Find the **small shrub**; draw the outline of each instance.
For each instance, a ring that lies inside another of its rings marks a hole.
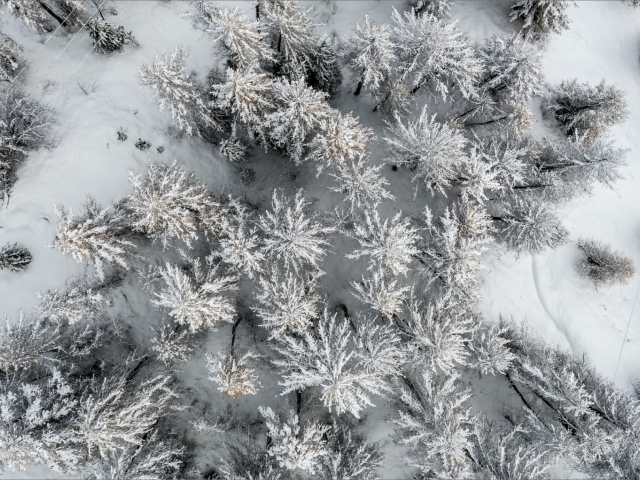
[[[128,136],[122,127],[121,127],[119,131],[117,133],[117,139],[120,141],[126,141],[128,137]]]
[[[30,252],[26,248],[17,246],[17,244],[12,245],[8,244],[0,249],[0,270],[7,269],[16,272],[25,270],[32,259]]]
[[[591,240],[579,240],[578,245],[581,250],[585,253],[586,258],[578,262],[577,266],[580,273],[589,277],[593,282],[596,287],[607,287],[619,284],[627,284],[635,273],[635,267],[632,260],[628,257],[621,253],[613,250],[608,244]]]
[[[161,154],[164,152],[165,148],[164,146],[161,146],[157,147],[157,151],[160,155]]]
[[[150,143],[139,138],[139,140],[135,143],[135,147],[142,151],[149,149],[152,146],[151,143]]]

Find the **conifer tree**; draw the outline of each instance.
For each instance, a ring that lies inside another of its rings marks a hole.
[[[31,261],[32,257],[28,249],[20,247],[16,244],[12,245],[8,243],[0,249],[0,270],[7,269],[11,271],[16,272],[25,270]]]
[[[518,20],[522,22],[521,30],[521,34],[526,41],[535,41],[546,40],[551,33],[561,34],[563,30],[568,29],[570,21],[565,11],[571,3],[567,0],[519,0],[512,6],[510,17],[512,22]]]
[[[131,32],[126,32],[122,26],[118,26],[107,22],[100,22],[97,18],[93,18],[84,26],[93,41],[95,49],[100,53],[110,53],[122,50],[125,45],[133,44],[137,44]]]
[[[0,81],[13,81],[15,77],[20,71],[20,69],[24,62],[22,55],[22,47],[15,42],[12,38],[0,32]]]

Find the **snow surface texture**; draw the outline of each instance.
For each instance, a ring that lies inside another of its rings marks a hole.
[[[95,53],[86,31],[73,35],[55,34],[45,43],[10,14],[3,17],[2,30],[22,46],[28,63],[24,90],[56,111],[56,146],[31,153],[21,168],[9,202],[0,211],[0,245],[18,242],[29,249],[33,258],[25,272],[0,271],[0,310],[10,316],[39,304],[37,294],[63,286],[65,279],[93,270],[48,247],[56,236],[56,217],[52,205],[61,203],[78,213],[88,193],[104,206],[125,197],[130,188],[129,173],[146,175],[149,160],[170,164],[175,158],[214,192],[230,193],[268,209],[273,187],[284,187],[290,196],[301,186],[320,213],[336,204],[329,174],[316,178],[315,167],[309,163],[288,176],[288,164],[273,153],[255,147],[251,165],[256,171],[256,182],[247,187],[239,181],[235,167],[213,147],[196,139],[171,140],[162,131],[171,121],[169,113],[160,111],[137,80],[138,66],[181,46],[191,51],[186,64],[203,79],[214,61],[212,41],[179,16],[188,10],[187,2],[118,2],[119,15],[112,20],[134,34],[139,46],[108,57]],[[542,56],[544,79],[552,85],[573,77],[596,86],[603,79],[624,91],[630,108],[629,119],[609,131],[616,145],[630,149],[622,179],[612,189],[596,186],[593,195],[572,200],[562,207],[558,215],[570,233],[568,243],[536,255],[505,253],[504,248],[493,245],[482,257],[480,310],[486,318],[496,320],[501,315],[524,321],[549,343],[570,349],[576,356],[586,353],[596,368],[619,386],[629,388],[640,380],[640,305],[635,305],[640,284],[638,275],[625,286],[594,290],[588,278],[581,277],[575,266],[582,254],[577,247],[578,238],[595,238],[630,256],[640,266],[640,191],[636,184],[640,174],[640,114],[635,107],[640,103],[640,67],[638,61],[640,12],[621,2],[595,1],[568,7],[570,28],[559,35],[552,35]],[[351,35],[353,24],[366,16],[378,23],[390,23],[393,6],[401,13],[407,6],[402,1],[340,1],[333,6],[312,2],[321,32]],[[350,283],[367,276],[365,259],[356,264],[343,258],[357,247],[356,241],[335,237],[332,255],[320,265],[327,275],[318,280],[324,295],[362,308],[351,293]],[[511,34],[515,27],[508,20],[508,7],[498,2],[453,2],[450,13],[471,40],[480,43],[495,34]],[[419,213],[424,209],[424,198],[415,199],[411,171],[393,173],[388,165],[382,170],[396,201],[385,200],[379,208],[382,218],[393,218],[398,212]],[[373,99],[355,96],[344,90],[331,101],[332,106],[359,117],[362,125],[375,129],[382,149],[383,124],[380,114],[372,113]],[[216,409],[227,402],[214,382],[208,382],[205,357],[187,364],[179,375]],[[381,478],[407,478],[411,471],[389,445]],[[130,304],[116,302],[120,312],[158,323],[162,316],[134,297]],[[391,436],[394,427],[383,421],[389,410],[372,412],[370,440],[383,441]],[[278,405],[274,398],[280,391],[276,375],[263,379],[262,404]],[[534,133],[542,136],[552,128],[550,120],[543,118],[538,103],[533,101]],[[15,478],[57,478],[61,475],[34,468],[10,474]],[[218,353],[225,348],[227,337],[211,335],[206,350]],[[249,2],[228,2],[229,9],[236,5],[254,19]],[[257,408],[255,402],[242,396],[236,400],[239,408]],[[153,145],[143,152],[132,146],[139,137]],[[129,141],[118,142],[115,132],[125,127]],[[490,383],[483,387],[486,397],[476,401],[492,402]],[[382,153],[372,152],[373,163],[382,160]]]

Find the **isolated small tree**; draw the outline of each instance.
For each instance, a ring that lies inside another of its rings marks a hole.
[[[404,313],[396,316],[394,320],[402,334],[407,352],[412,360],[412,367],[418,371],[427,371],[429,375],[435,376],[441,373],[448,375],[453,373],[457,365],[465,365],[468,354],[467,343],[467,336],[471,331],[471,317],[446,299],[438,299],[433,303],[425,304],[412,298]]]
[[[544,107],[554,115],[564,133],[568,136],[581,136],[596,137],[605,133],[608,128],[622,122],[628,115],[627,104],[624,93],[614,85],[607,85],[604,80],[593,88],[588,83],[579,83],[575,80],[564,81],[552,88],[550,95],[545,101]]]
[[[56,323],[67,321],[72,325],[93,320],[104,312],[111,303],[111,297],[101,290],[102,285],[86,277],[78,277],[68,281],[65,289],[61,291],[57,288],[46,292],[37,294],[39,301],[37,309],[41,317]]]
[[[131,227],[155,240],[160,240],[165,248],[171,239],[176,238],[180,239],[189,245],[191,240],[197,238],[198,214],[204,211],[213,204],[212,200],[205,187],[193,174],[187,174],[185,170],[175,162],[170,166],[156,163],[149,163],[147,176],[130,174],[131,189],[128,195],[126,204],[132,215]]]
[[[476,84],[482,71],[482,63],[478,57],[475,50],[466,37],[459,29],[456,22],[447,23],[429,14],[419,15],[414,9],[401,15],[394,9],[392,14],[393,24],[393,40],[396,45],[400,62],[400,76],[410,81],[413,94],[424,86],[428,85],[445,100],[452,98],[453,91],[458,91],[465,99],[477,96]]]
[[[0,32],[0,81],[11,81],[15,80],[15,76],[20,73],[20,69],[24,62],[22,55],[22,47],[15,42],[12,38]]]
[[[526,41],[533,41],[546,40],[551,33],[561,34],[563,30],[568,29],[570,20],[567,15],[566,10],[572,2],[565,0],[519,0],[512,6],[510,17],[512,22],[517,20],[522,22],[521,30],[521,34]]]
[[[363,126],[358,122],[358,118],[354,117],[350,114],[342,114],[336,110],[325,123],[322,128],[309,144],[310,153],[306,158],[317,162],[319,172],[326,166],[340,165],[349,161],[353,161],[367,154],[367,143],[375,138],[373,129]]]
[[[118,51],[122,51],[125,45],[137,44],[131,32],[126,32],[124,27],[106,22],[100,22],[97,18],[93,18],[84,26],[91,39],[93,40],[96,51],[100,53],[110,53]]]
[[[359,95],[362,89],[368,90],[376,95],[384,80],[391,76],[397,60],[394,45],[391,39],[391,28],[387,25],[378,25],[365,16],[363,25],[356,23],[354,27],[354,33],[353,37],[342,39],[342,55],[346,66],[350,69],[353,81],[356,86],[354,94]]]
[[[52,111],[48,108],[31,98],[21,91],[13,88],[0,89],[0,144],[0,191],[3,195],[7,195],[16,180],[16,172],[17,168],[31,151],[47,145],[49,133],[52,125]]]
[[[552,210],[544,202],[517,197],[505,206],[505,215],[493,218],[497,220],[496,228],[499,240],[504,242],[508,248],[518,252],[528,252],[534,254],[540,253],[547,248],[555,248],[568,240],[569,233]]]
[[[369,256],[369,264],[368,269],[380,268],[384,271],[393,275],[406,274],[409,270],[409,265],[419,252],[416,245],[419,238],[418,229],[413,226],[408,218],[402,218],[401,211],[391,219],[381,220],[377,210],[364,212],[364,221],[356,223],[353,234],[360,244],[362,248],[347,255],[347,258],[359,258],[363,256]]]
[[[329,247],[328,237],[335,229],[327,225],[316,215],[308,213],[309,202],[304,199],[303,190],[299,190],[294,198],[279,195],[275,189],[272,198],[272,210],[261,215],[258,221],[258,225],[265,234],[264,245],[264,251],[267,256],[282,261],[286,267],[291,266],[297,271],[306,266],[318,269],[318,264],[326,254]]]
[[[389,318],[402,311],[403,302],[406,294],[411,288],[408,286],[399,286],[395,280],[386,280],[383,270],[377,270],[370,279],[363,278],[362,282],[351,282],[351,285],[354,290],[353,295],[363,303],[369,306],[378,313]]]
[[[198,84],[195,78],[186,73],[186,62],[187,52],[178,47],[171,53],[167,53],[162,56],[155,56],[152,64],[142,64],[139,69],[138,74],[139,83],[143,86],[151,88],[153,92],[152,98],[156,101],[161,112],[168,108],[177,127],[190,137],[194,132],[201,136],[202,126],[216,131],[221,128],[210,105],[205,100],[201,92],[202,88]]]
[[[301,276],[290,270],[282,274],[274,267],[270,276],[260,278],[260,289],[256,297],[260,305],[255,309],[258,316],[263,322],[262,326],[271,331],[272,338],[278,337],[286,332],[294,332],[301,334],[311,327],[319,314],[319,307],[320,297],[316,292],[317,285],[314,280],[306,280],[307,275]]]
[[[308,330],[300,337],[282,335],[274,347],[284,358],[272,362],[282,373],[282,395],[309,387],[319,387],[322,402],[331,412],[334,408],[339,415],[347,411],[359,419],[362,409],[372,405],[370,394],[380,394],[386,388],[379,373],[369,371],[352,347],[352,336],[348,322],[339,322],[336,315],[331,315],[327,311],[320,317],[314,330]]]
[[[499,36],[493,36],[483,45],[480,51],[484,64],[484,74],[480,82],[481,87],[494,96],[501,98],[507,98],[519,101],[525,101],[542,94],[544,79],[542,72],[541,53],[519,38],[515,34],[506,38]]]
[[[58,231],[51,248],[55,248],[68,255],[78,262],[87,261],[96,267],[98,276],[101,280],[105,278],[107,266],[118,266],[128,270],[129,268],[126,257],[133,252],[134,244],[122,238],[125,219],[122,211],[113,207],[102,208],[89,196],[84,205],[84,213],[79,216],[74,216],[72,210],[66,211],[63,205],[56,206],[55,210],[58,217]]]
[[[16,244],[12,245],[8,243],[0,249],[0,270],[7,269],[11,271],[16,272],[25,270],[31,261],[32,257],[28,249],[24,247],[20,247]]]
[[[326,455],[321,460],[321,467],[316,477],[321,480],[375,480],[379,478],[378,471],[383,465],[383,456],[378,445],[366,442],[366,436],[359,434],[347,421],[340,419],[334,419],[330,430],[326,433],[327,437]]]
[[[176,266],[167,263],[165,268],[160,268],[159,271],[166,286],[159,292],[155,294],[158,299],[151,302],[158,307],[168,309],[170,314],[178,324],[187,324],[193,333],[206,326],[214,328],[221,322],[233,323],[235,314],[235,305],[229,293],[236,289],[236,277],[224,275],[218,275],[218,267],[213,266],[208,258],[205,266],[196,258],[189,266],[188,271],[183,270]]]
[[[619,252],[612,249],[610,245],[592,240],[579,240],[578,245],[585,255],[584,259],[579,261],[577,265],[580,273],[590,278],[596,287],[609,287],[618,284],[624,285],[628,283],[635,274],[635,267],[632,259]]]
[[[445,189],[449,188],[453,180],[457,178],[462,164],[466,157],[465,149],[467,141],[462,131],[454,123],[444,123],[436,122],[435,115],[430,117],[425,106],[420,116],[406,123],[397,115],[395,123],[387,123],[389,136],[384,138],[388,145],[387,149],[391,161],[399,165],[403,165],[415,171],[413,181],[423,180],[429,192],[439,191],[445,194]]]
[[[272,98],[272,78],[262,71],[254,64],[243,69],[236,69],[228,68],[226,74],[226,82],[212,85],[212,93],[214,101],[218,108],[229,109],[244,123],[251,138],[258,137],[261,141],[266,142],[266,131],[263,119],[274,109]]]
[[[247,364],[248,360],[257,358],[256,354],[252,352],[248,352],[241,356],[236,356],[232,354],[220,354],[216,357],[209,355],[207,357],[207,368],[212,376],[208,378],[219,385],[217,389],[234,400],[241,395],[255,395],[262,385],[254,369],[250,368]]]
[[[309,474],[314,474],[319,468],[321,459],[326,455],[326,442],[323,438],[329,427],[320,425],[317,421],[309,422],[302,426],[298,415],[292,413],[287,421],[283,421],[271,408],[259,406],[259,410],[265,421],[268,430],[267,434],[270,439],[270,445],[268,449],[269,455],[275,458],[281,468],[289,470],[300,470]]]
[[[228,52],[235,67],[244,68],[249,66],[260,60],[273,60],[274,52],[266,42],[267,32],[261,31],[259,22],[247,22],[247,15],[243,13],[236,7],[232,9],[209,0],[190,1],[190,11],[186,16],[190,17],[194,27],[207,33],[216,42],[222,45]]]
[[[417,467],[425,474],[434,474],[442,477],[461,478],[465,476],[467,453],[472,450],[471,433],[470,428],[472,421],[470,410],[465,404],[471,394],[458,388],[458,377],[455,373],[442,381],[425,373],[420,381],[416,382],[409,381],[411,386],[399,385],[399,401],[400,407],[399,418],[393,422],[398,425],[399,443],[408,448],[407,459],[410,465]]]
[[[284,78],[273,84],[273,100],[277,109],[266,117],[265,123],[269,131],[269,138],[276,147],[283,149],[294,162],[298,163],[302,160],[304,141],[311,132],[320,128],[324,125],[333,113],[333,110],[326,101],[328,94],[316,90],[306,85],[303,78],[291,81]]]
[[[360,157],[354,160],[335,165],[335,172],[330,175],[336,179],[336,185],[328,187],[332,191],[346,195],[346,199],[349,203],[352,212],[363,209],[368,206],[375,206],[384,199],[395,200],[395,198],[386,188],[389,184],[386,178],[380,174],[380,170],[384,167],[384,164],[375,166],[369,165],[365,157]]]

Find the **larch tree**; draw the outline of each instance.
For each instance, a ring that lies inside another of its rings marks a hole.
[[[626,285],[635,274],[635,267],[632,259],[620,252],[614,250],[608,244],[591,240],[581,240],[577,244],[584,254],[584,258],[578,262],[578,269],[581,274],[588,277],[592,281],[596,287],[607,287],[618,284]]]
[[[113,207],[102,208],[90,196],[84,205],[84,213],[75,217],[71,208],[68,212],[61,204],[55,207],[58,218],[58,231],[51,248],[55,248],[68,255],[78,262],[86,261],[95,266],[99,278],[104,279],[106,275],[106,267],[111,266],[117,266],[128,270],[127,256],[133,253],[134,244],[122,237],[126,220],[122,211]]]
[[[466,158],[466,152],[467,140],[461,130],[453,123],[445,123],[437,122],[435,115],[430,116],[425,105],[420,115],[412,121],[403,122],[398,115],[394,123],[388,123],[388,135],[385,139],[390,160],[398,165],[405,166],[415,171],[413,181],[423,180],[429,192],[438,191],[442,193],[451,186],[451,182],[458,177],[462,164]]]
[[[568,0],[519,0],[511,7],[510,17],[511,21],[517,21],[521,22],[521,35],[528,41],[537,41],[546,40],[552,32],[558,34],[569,28],[570,21],[566,11],[572,2]]]
[[[350,207],[352,213],[372,205],[375,206],[383,200],[395,200],[395,197],[385,188],[390,184],[387,180],[380,172],[384,166],[384,163],[376,166],[369,164],[366,158],[361,156],[353,160],[348,161],[335,165],[334,173],[329,174],[337,181],[334,185],[328,188],[334,192],[346,195],[346,199],[349,203]]]
[[[168,109],[177,127],[189,137],[195,132],[200,136],[203,127],[213,130],[221,129],[210,106],[205,100],[202,94],[202,89],[194,78],[186,73],[186,62],[187,52],[178,47],[172,53],[167,53],[162,56],[155,56],[152,64],[142,64],[138,73],[139,84],[149,88],[154,92],[152,98],[156,101],[161,111]]]
[[[383,82],[392,75],[397,60],[394,44],[391,40],[391,28],[387,25],[378,25],[365,16],[363,24],[355,23],[353,37],[342,39],[342,56],[346,65],[350,70],[355,86],[354,95],[359,95],[362,89],[370,91],[376,96]]]
[[[377,210],[365,211],[363,221],[356,223],[352,234],[360,244],[361,248],[346,256],[349,258],[359,258],[363,256],[369,257],[369,264],[368,269],[380,268],[385,272],[395,275],[406,274],[409,270],[409,265],[419,252],[417,245],[419,238],[418,229],[412,225],[408,218],[402,218],[401,211],[390,219],[381,220]]]
[[[385,317],[391,318],[396,314],[402,311],[403,303],[406,293],[410,290],[410,286],[404,286],[398,285],[396,280],[390,280],[386,279],[383,271],[379,270],[374,273],[372,277],[367,279],[363,278],[361,282],[350,282],[353,289],[353,295],[363,303],[369,306],[375,311]]]

